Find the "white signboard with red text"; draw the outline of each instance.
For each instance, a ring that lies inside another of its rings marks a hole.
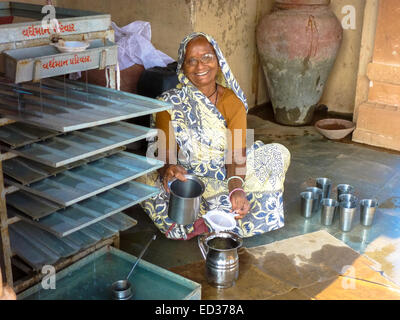
[[[102,69],[107,66],[116,65],[118,57],[118,46],[112,42],[107,40],[105,42],[101,39],[91,40],[89,46],[85,51],[77,53],[59,53],[57,48],[51,45],[17,49],[4,51],[3,53],[5,60],[5,73],[8,78],[16,83],[36,80],[81,71],[93,69]]]

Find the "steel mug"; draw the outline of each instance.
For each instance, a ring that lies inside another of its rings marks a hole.
[[[199,178],[194,175],[188,174],[184,176],[188,179],[184,182],[177,179],[172,180],[169,184],[170,191],[170,195],[168,211],[168,216],[178,224],[185,225],[193,223],[197,218],[200,209],[201,197],[205,189],[205,185]]]
[[[238,249],[242,246],[243,240],[237,235],[231,232],[215,232],[198,237],[198,244],[203,257],[206,261],[205,266],[205,273],[207,281],[210,285],[219,288],[228,288],[233,286],[239,275],[239,262]]]

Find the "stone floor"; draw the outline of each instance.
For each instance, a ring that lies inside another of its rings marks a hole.
[[[265,143],[276,142],[282,143],[290,150],[292,158],[290,167],[286,176],[284,197],[285,217],[285,227],[262,235],[244,239],[244,246],[252,247],[266,244],[319,230],[325,230],[358,252],[375,260],[381,267],[382,274],[400,285],[400,153],[352,143],[351,136],[336,142],[328,140],[317,133],[313,126],[299,127],[287,127],[278,125],[271,120],[267,109],[251,109],[248,119],[248,127],[254,129],[255,139]],[[333,193],[332,197],[336,196],[336,184],[345,183],[354,185],[358,199],[377,198],[380,204],[375,216],[374,224],[370,228],[360,226],[358,211],[354,219],[353,228],[350,232],[341,232],[339,228],[339,220],[336,216],[332,226],[328,227],[320,225],[320,215],[315,215],[309,219],[304,219],[300,214],[300,193],[308,186],[313,186],[317,177],[329,177],[333,182]],[[143,259],[165,268],[169,268],[194,262],[202,259],[196,238],[189,241],[177,241],[166,239],[155,227],[138,205],[125,212],[139,221],[138,225],[121,235],[121,249],[137,256],[153,233],[157,233],[157,240],[152,243]]]

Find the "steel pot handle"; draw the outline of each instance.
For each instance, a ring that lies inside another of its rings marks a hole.
[[[205,236],[199,236],[198,239],[198,245],[202,254],[203,258],[206,260],[207,255],[208,251],[205,246],[204,243]]]

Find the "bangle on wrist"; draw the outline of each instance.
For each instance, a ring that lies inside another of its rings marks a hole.
[[[231,200],[231,197],[234,192],[238,191],[242,191],[244,193],[246,192],[241,188],[236,188],[234,189],[230,192],[228,198],[229,196],[229,200]]]
[[[242,178],[239,176],[232,176],[227,179],[227,184],[229,184],[229,181],[233,179],[238,179],[242,182],[242,186],[244,185],[244,181],[243,178]]]

